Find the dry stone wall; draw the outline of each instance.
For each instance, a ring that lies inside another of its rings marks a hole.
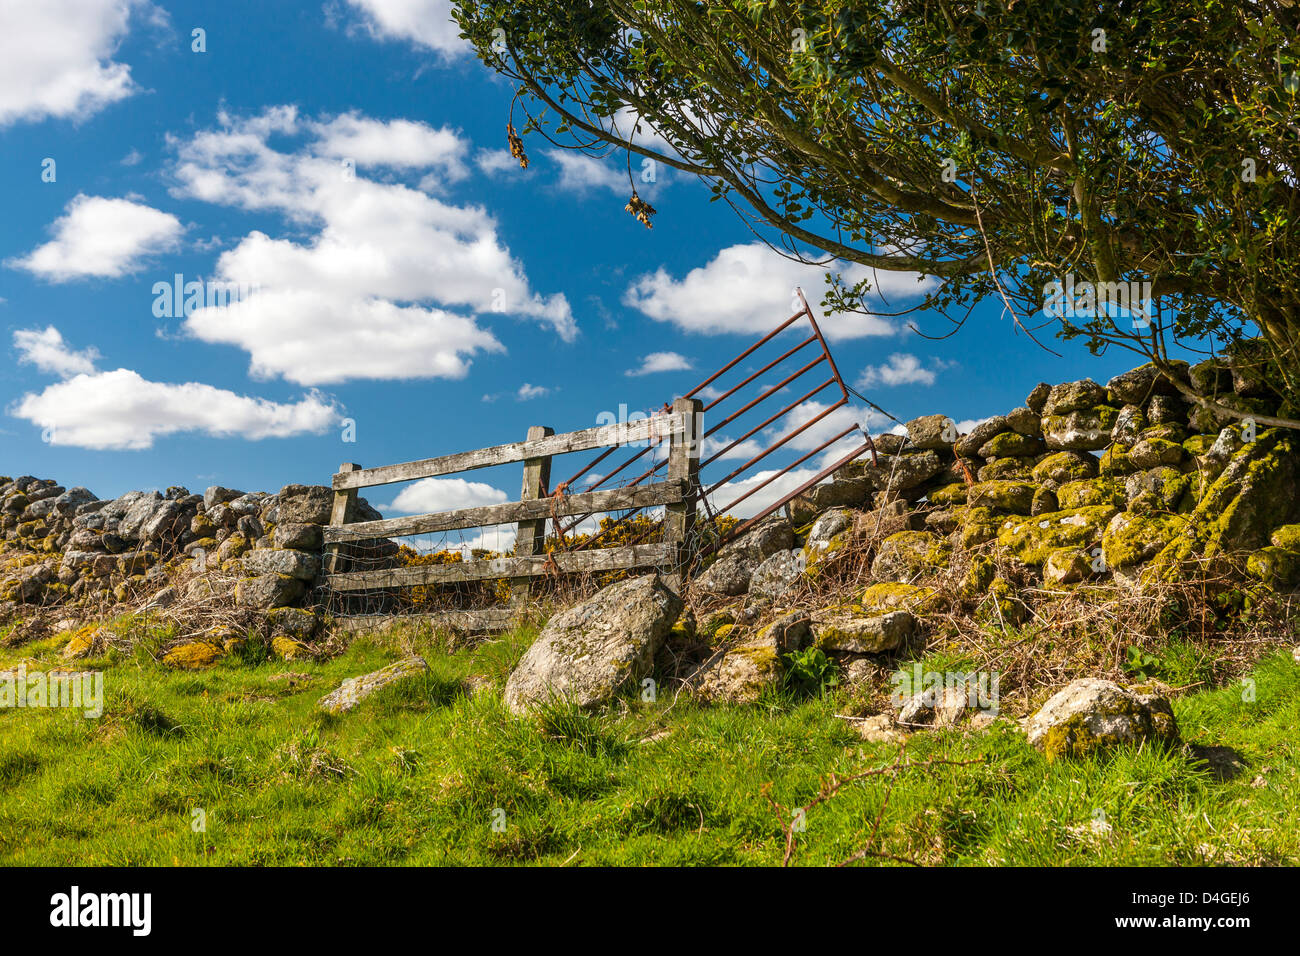
[[[0,608],[28,605],[152,603],[164,607],[176,600],[180,589],[196,586],[206,570],[219,570],[238,577],[234,597],[241,606],[263,609],[302,605],[321,567],[323,543],[322,526],[328,524],[334,495],[328,487],[290,484],[275,493],[238,491],[214,485],[197,495],[180,486],[162,491],[132,491],[114,499],[101,499],[84,487],[67,489],[50,480],[25,476],[16,478],[0,477]],[[382,517],[363,499],[358,500],[357,520]]]
[[[996,546],[1058,586],[1109,576],[1136,583],[1149,568],[1176,568],[1185,560],[1229,553],[1245,556],[1251,575],[1283,588],[1300,582],[1300,436],[1290,429],[1269,428],[1191,403],[1149,364],[1100,384],[1089,380],[1034,387],[1022,405],[958,435],[952,418],[938,413],[906,422],[906,433],[877,436],[878,462],[856,461],[791,503],[787,518],[774,516],[744,538],[728,546],[696,579],[697,592],[719,598],[746,596],[750,606],[770,604],[841,545],[863,513],[885,537],[871,559],[872,577],[881,582],[907,582],[922,569],[947,565],[955,552]],[[1247,414],[1286,415],[1291,411],[1263,393],[1258,381],[1214,361],[1175,367],[1181,383],[1196,393]]]
[[[722,551],[693,583],[696,594],[742,599],[756,610],[768,605],[839,548],[856,519],[850,512],[868,512],[887,537],[871,557],[872,576],[882,582],[910,580],[918,568],[946,564],[955,552],[996,545],[1055,584],[1066,585],[1108,575],[1135,582],[1146,569],[1221,552],[1249,552],[1252,575],[1288,587],[1300,577],[1299,437],[1291,430],[1257,426],[1190,402],[1150,365],[1116,376],[1104,385],[1088,380],[1033,387],[1024,404],[958,435],[950,417],[938,413],[908,421],[905,434],[878,435],[879,461],[858,460],[790,504],[788,517],[777,515]],[[294,607],[306,602],[322,562],[322,526],[328,524],[333,497],[328,487],[291,484],[272,494],[211,486],[198,495],[180,486],[101,499],[86,488],[25,476],[0,479],[0,613],[24,605],[151,602],[163,607],[213,568],[237,578],[234,599],[248,608]],[[1182,386],[1246,414],[1289,415],[1248,370],[1211,361],[1174,367]],[[378,519],[381,514],[359,498],[356,520]],[[848,642],[880,641],[878,634],[843,637]],[[378,556],[392,542],[367,542]]]

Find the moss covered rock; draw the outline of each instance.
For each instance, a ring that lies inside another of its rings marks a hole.
[[[950,418],[941,414],[933,414],[914,419],[906,423],[905,427],[913,446],[922,449],[949,449],[957,438],[955,426]]]
[[[1188,518],[1193,530],[1191,534],[1181,536],[1158,556],[1162,564],[1176,564],[1194,554],[1212,556],[1216,554],[1259,550],[1270,541],[1273,530],[1293,522],[1300,516],[1300,497],[1296,494],[1300,479],[1300,461],[1297,457],[1297,439],[1293,433],[1278,428],[1258,432],[1255,442],[1246,443],[1234,453],[1224,470],[1203,494]]]
[[[740,645],[727,651],[701,682],[697,691],[698,696],[707,701],[747,704],[756,702],[763,693],[778,686],[783,673],[783,665],[776,647],[770,643],[756,641]]]
[[[1067,509],[1101,505],[1123,507],[1128,502],[1124,487],[1115,478],[1096,478],[1066,482],[1057,489],[1057,498],[1062,509]]]
[[[1111,434],[1118,416],[1118,409],[1105,405],[1099,405],[1089,409],[1048,415],[1043,418],[1043,430],[1047,447],[1051,449],[1076,450],[1095,450],[1105,448],[1111,441]]]
[[[280,658],[287,661],[309,658],[313,656],[311,649],[302,643],[285,636],[277,636],[272,639],[271,644],[272,651]]]
[[[356,707],[361,701],[386,687],[401,681],[422,676],[430,671],[423,657],[410,656],[371,673],[346,679],[337,689],[319,699],[318,706],[329,713],[344,713]]]
[[[877,582],[864,589],[859,600],[861,606],[865,609],[880,611],[905,610],[920,612],[931,609],[939,593],[933,588],[902,582]]]
[[[1036,487],[1034,493],[1030,509],[1030,515],[1035,516],[1060,511],[1060,503],[1055,490],[1048,487]]]
[[[1051,552],[1044,565],[1044,581],[1050,585],[1061,586],[1081,582],[1091,575],[1092,561],[1088,553],[1079,548],[1067,548]]]
[[[856,520],[856,512],[846,508],[836,508],[827,511],[816,519],[808,533],[802,552],[803,565],[808,571],[812,571],[819,565],[836,557],[849,543]]]
[[[1189,512],[1194,504],[1191,495],[1194,476],[1171,466],[1161,466],[1145,471],[1137,472],[1125,478],[1125,488],[1130,510],[1154,510],[1176,512]]]
[[[1274,530],[1271,536],[1271,545],[1293,551],[1300,552],[1300,524],[1291,524],[1281,526]]]
[[[1043,752],[1048,761],[1091,757],[1115,746],[1147,742],[1176,743],[1179,735],[1173,713],[1167,700],[1161,697],[1135,694],[1109,681],[1096,678],[1085,678],[1075,681],[1052,697],[1026,723],[1028,742]]]
[[[985,507],[970,507],[965,510],[961,528],[957,535],[957,542],[960,547],[968,550],[986,542],[996,540],[1003,521],[992,509]]]
[[[1130,444],[1138,440],[1141,432],[1149,425],[1145,414],[1141,408],[1135,405],[1129,404],[1121,408],[1111,433],[1112,441],[1121,443]]]
[[[885,581],[900,581],[909,580],[919,574],[936,571],[946,567],[951,554],[951,545],[945,540],[932,532],[920,531],[907,531],[892,535],[882,542],[872,564],[872,574],[875,579]]]
[[[1128,454],[1128,446],[1123,444],[1114,444],[1107,448],[1101,457],[1099,467],[1101,476],[1119,477],[1126,476],[1138,470],[1138,466],[1131,461]]]
[[[1138,405],[1157,395],[1169,395],[1176,394],[1176,387],[1152,362],[1120,374],[1109,380],[1107,384],[1108,390],[1115,400]],[[1188,381],[1188,362],[1176,360],[1169,363],[1172,370],[1182,383]]]
[[[1251,576],[1273,588],[1288,588],[1300,581],[1300,553],[1279,547],[1270,545],[1251,554],[1247,560],[1247,571]]]
[[[78,628],[71,632],[68,639],[61,652],[61,656],[66,660],[81,659],[103,650],[106,636],[99,625],[90,624]]]
[[[1017,481],[981,481],[969,487],[967,500],[971,506],[991,508],[1013,514],[1028,515],[1037,486],[1029,482]]]
[[[814,644],[822,650],[862,654],[877,653],[897,648],[913,633],[916,623],[912,614],[904,610],[891,611],[884,614],[866,614],[861,607],[837,606],[818,610],[811,615],[811,631]]]
[[[266,612],[266,619],[269,631],[272,636],[284,636],[296,641],[305,642],[313,640],[321,630],[323,619],[312,610],[284,607],[271,609]]]
[[[1033,469],[1037,458],[999,458],[980,467],[976,473],[977,481],[1004,480],[1031,480]]]
[[[1041,412],[1043,416],[1061,415],[1094,407],[1107,401],[1107,391],[1091,379],[1085,379],[1079,381],[1060,384],[1051,388],[1046,398]]]
[[[976,609],[976,619],[990,626],[1019,626],[1029,617],[1028,607],[1019,599],[1016,588],[1003,578],[995,577],[990,583],[982,601]]]
[[[948,505],[966,503],[968,486],[963,482],[954,482],[929,493],[928,500],[932,503],[938,505]]]
[[[1102,539],[1103,557],[1107,568],[1114,571],[1121,571],[1138,566],[1152,559],[1187,530],[1189,526],[1186,517],[1164,513],[1145,514],[1129,511],[1115,515],[1108,524]]]
[[[959,586],[962,595],[970,599],[978,598],[986,593],[997,575],[997,568],[996,563],[990,556],[982,554],[973,555],[963,575]]]
[[[553,616],[510,674],[503,694],[507,706],[515,714],[559,697],[580,706],[591,706],[609,700],[625,688],[631,687],[651,672],[655,656],[684,607],[679,596],[665,585],[658,574],[649,574],[613,583],[583,602],[571,606]]]
[[[999,545],[1009,550],[1023,563],[1033,566],[1042,566],[1052,552],[1065,548],[1087,548],[1099,540],[1106,523],[1118,512],[1114,506],[1099,505],[1065,510],[1028,519],[1013,518],[1002,522],[997,538]]]
[[[981,458],[1018,458],[1036,455],[1044,449],[1043,439],[1011,431],[997,435],[981,446],[978,453]]]
[[[1040,461],[1032,470],[1032,478],[1038,482],[1050,480],[1059,484],[1096,477],[1099,472],[1099,463],[1096,457],[1085,452],[1061,451],[1050,455]]]
[[[1142,438],[1131,447],[1128,454],[1131,461],[1139,468],[1148,469],[1163,466],[1178,466],[1186,454],[1182,444],[1160,438]]]
[[[957,455],[966,458],[976,457],[980,449],[990,440],[997,435],[1010,430],[1010,425],[1006,417],[998,415],[990,418],[975,425],[968,434],[959,439],[954,448]]]
[[[212,666],[226,653],[223,644],[205,641],[191,641],[174,647],[163,655],[162,661],[166,666],[178,669],[202,669]]]

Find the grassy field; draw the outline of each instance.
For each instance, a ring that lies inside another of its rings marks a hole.
[[[782,864],[791,809],[814,801],[827,778],[892,767],[900,760],[898,744],[867,744],[844,719],[845,690],[798,700],[780,694],[756,707],[702,707],[684,697],[645,703],[631,696],[601,715],[557,708],[527,720],[509,716],[500,703],[500,686],[534,634],[525,630],[470,650],[446,652],[430,637],[407,632],[360,639],[329,662],[267,661],[260,646],[202,672],[173,672],[156,663],[149,649],[167,635],[145,635],[135,650],[77,663],[78,669],[105,669],[105,704],[99,720],[64,709],[0,709],[0,861],[11,865],[392,864]],[[1300,724],[1300,666],[1280,651],[1254,669],[1254,700],[1235,685],[1176,698],[1174,705],[1184,737],[1190,744],[1230,746],[1240,752],[1248,768],[1234,779],[1219,781],[1184,750],[1130,749],[1099,761],[1048,765],[1007,720],[984,732],[939,731],[914,734],[901,758],[915,767],[864,775],[807,810],[794,840],[793,865],[837,864],[866,849],[865,864],[1295,864],[1300,858],[1297,728]],[[400,656],[403,647],[424,653],[432,672],[382,691],[345,716],[324,715],[315,702],[344,678],[372,670]],[[0,652],[0,670],[24,662],[30,671],[58,663],[58,637]]]

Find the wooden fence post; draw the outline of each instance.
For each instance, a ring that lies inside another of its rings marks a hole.
[[[524,459],[521,500],[530,500],[546,497],[549,493],[551,457]],[[518,522],[514,554],[519,558],[544,553],[546,518]],[[531,590],[529,577],[519,577],[511,580],[511,604],[521,608],[527,603]],[[530,427],[527,436],[527,441],[534,441],[554,435],[554,428],[539,425]]]
[[[673,402],[672,411],[684,424],[683,430],[672,433],[667,471],[668,479],[685,479],[687,483],[685,496],[680,503],[667,505],[664,521],[664,542],[675,545],[673,566],[664,577],[665,583],[676,592],[681,592],[691,555],[691,542],[695,518],[695,503],[699,488],[698,478],[702,437],[703,402],[697,399],[679,398]]]
[[[353,517],[358,492],[356,488],[335,491],[330,520],[330,526],[337,527],[347,524]],[[330,545],[324,566],[327,573],[336,573],[342,570],[345,562],[344,545],[341,543]],[[361,470],[361,465],[345,461],[339,467],[339,473],[352,472]]]

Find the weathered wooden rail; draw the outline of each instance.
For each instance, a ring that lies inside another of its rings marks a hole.
[[[327,556],[320,584],[333,591],[350,592],[511,578],[514,607],[441,612],[420,616],[473,631],[507,626],[528,596],[530,579],[543,574],[598,572],[652,567],[660,569],[669,585],[680,589],[695,518],[703,411],[700,400],[678,399],[670,411],[635,421],[596,427],[558,435],[542,425],[532,427],[526,440],[456,454],[369,469],[345,462],[331,481],[335,494],[330,526],[324,530]],[[359,489],[452,474],[522,461],[523,481],[520,501],[420,515],[359,522],[352,520]],[[518,525],[514,556],[449,564],[350,571],[349,542],[512,524]],[[549,488],[551,459],[557,455],[642,442],[655,443],[669,441],[666,479],[655,483],[551,497]],[[665,507],[662,541],[594,550],[545,552],[546,520],[660,506]]]

